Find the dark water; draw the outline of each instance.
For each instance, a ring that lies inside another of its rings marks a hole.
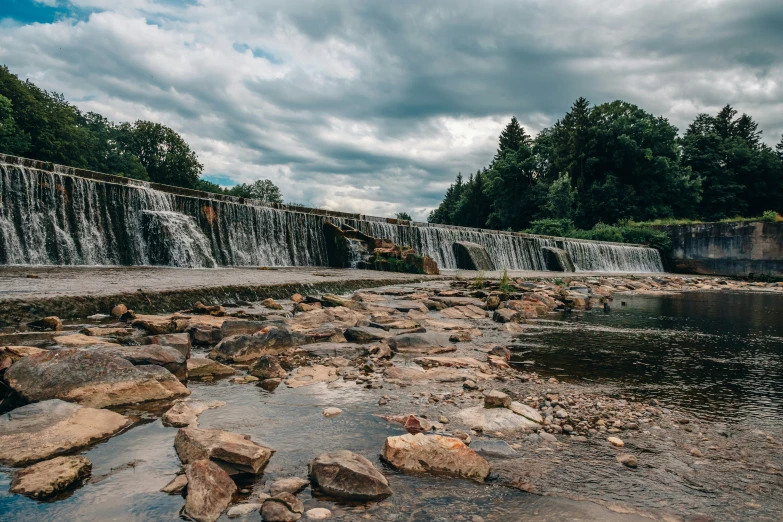
[[[560,321],[540,323],[520,339],[521,344],[531,344],[515,357],[517,361],[534,360],[532,368],[543,374],[563,378],[618,383],[630,393],[643,397],[657,398],[664,403],[684,408],[703,418],[720,419],[726,422],[752,420],[780,425],[783,418],[783,296],[774,294],[705,292],[663,296],[623,295],[615,297],[609,314],[599,310],[563,316]]]

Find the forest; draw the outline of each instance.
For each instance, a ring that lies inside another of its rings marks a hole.
[[[783,138],[774,149],[762,142],[762,132],[752,117],[727,105],[714,115],[700,113],[682,135],[666,118],[650,114],[637,106],[623,101],[592,105],[584,98],[579,98],[561,119],[532,138],[514,117],[500,133],[497,151],[489,164],[466,179],[460,174],[448,189],[442,202],[429,216],[428,221],[435,223],[627,242],[647,242],[638,227],[628,226],[640,222],[683,220],[717,221],[742,216],[776,219],[783,208]]]

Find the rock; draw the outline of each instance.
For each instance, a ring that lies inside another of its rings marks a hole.
[[[691,448],[690,453],[693,456],[699,458],[703,457],[703,454],[698,448],[694,447],[695,448]]]
[[[188,482],[187,476],[184,474],[180,474],[182,475],[178,475],[173,479],[159,491],[172,495],[181,494],[185,487],[187,486]]]
[[[67,457],[59,457],[38,463],[17,472],[12,481],[9,491],[13,493],[20,494],[38,499],[47,498],[68,488],[80,481],[90,474],[93,465],[86,457],[78,456],[69,456]]]
[[[608,437],[607,440],[609,442],[614,446],[617,447],[624,447],[624,442],[620,439],[616,437]]]
[[[208,377],[212,378],[217,377],[223,377],[233,375],[237,373],[235,369],[207,358],[192,358],[187,360],[188,377],[192,379],[198,379]]]
[[[305,512],[305,518],[308,520],[318,521],[322,520],[326,520],[332,516],[332,512],[325,508],[314,508]]]
[[[352,342],[365,344],[377,341],[382,341],[390,338],[392,336],[387,331],[377,328],[372,328],[360,326],[349,328],[343,333],[348,341]]]
[[[251,335],[261,331],[265,328],[272,326],[281,326],[285,324],[283,320],[271,321],[244,320],[230,319],[223,322],[221,326],[221,338],[226,338],[237,335]]]
[[[440,296],[432,297],[430,300],[443,303],[448,307],[465,306],[472,306],[481,309],[485,306],[485,302],[480,299],[472,297],[450,296],[444,296]]]
[[[304,298],[301,294],[297,293],[296,293],[291,296],[291,301],[298,304],[304,300]]]
[[[636,456],[631,454],[621,454],[616,456],[617,461],[622,464],[628,467],[635,468],[637,467],[638,463]]]
[[[422,472],[424,471],[446,473],[483,481],[489,473],[490,467],[488,462],[458,439],[439,435],[408,434],[400,436],[388,437],[384,445],[383,454],[384,459],[397,468],[410,471]]]
[[[25,466],[58,455],[72,452],[109,437],[130,425],[132,421],[124,416],[110,411],[88,408],[56,399],[25,405],[0,416],[0,464],[14,466]]]
[[[323,416],[328,418],[330,417],[334,417],[339,415],[343,412],[340,408],[332,407],[327,407],[329,408],[325,408],[322,412]]]
[[[186,464],[203,459],[212,459],[232,474],[243,472],[259,474],[272,456],[273,450],[253,442],[249,436],[216,429],[204,429],[192,427],[182,428],[178,431],[174,441],[175,449],[182,463]]]
[[[250,375],[262,379],[283,378],[287,377],[287,373],[281,366],[278,358],[273,355],[265,355],[253,362],[250,366],[249,371]]]
[[[225,338],[211,351],[210,357],[220,361],[237,362],[248,362],[259,358],[264,355],[277,355],[303,344],[304,340],[300,334],[293,332],[287,328],[272,326],[263,329],[255,334],[249,335],[238,335]]]
[[[307,367],[300,367],[296,370],[295,374],[285,381],[287,387],[295,388],[312,385],[321,382],[329,383],[338,380],[337,369],[333,367],[329,367],[321,365],[314,365]]]
[[[152,315],[137,315],[132,322],[133,326],[143,329],[150,335],[155,335],[173,333],[176,328],[176,324],[171,315],[160,316]]]
[[[450,422],[448,418],[442,415],[439,418],[438,422],[439,422],[442,424],[447,424]]]
[[[162,416],[162,422],[164,426],[180,427],[197,426],[198,416],[207,410],[223,406],[227,403],[220,401],[213,401],[209,403],[197,400],[186,399],[176,401],[172,407]]]
[[[384,372],[384,377],[386,381],[398,384],[409,384],[428,381],[439,382],[456,382],[465,381],[476,376],[470,371],[452,368],[435,368],[428,370],[423,370],[416,367],[395,367],[388,368]]]
[[[505,441],[498,439],[496,440],[477,440],[473,442],[470,447],[473,451],[483,455],[505,458],[512,458],[518,456],[517,452]]]
[[[510,397],[506,394],[502,392],[496,390],[492,390],[484,394],[484,408],[506,408],[510,406],[512,401]]]
[[[278,302],[271,298],[266,298],[268,299],[263,300],[261,304],[265,307],[270,309],[277,310],[281,310],[284,308]]]
[[[468,342],[472,341],[472,337],[469,331],[460,331],[449,336],[449,341],[453,343],[460,342]]]
[[[295,495],[296,494],[310,484],[309,480],[297,477],[290,477],[288,478],[277,479],[271,483],[269,491],[272,496],[275,496],[280,493],[285,492]]]
[[[259,378],[254,376],[248,375],[240,376],[231,378],[230,382],[234,384],[247,384],[259,381]]]
[[[460,241],[453,242],[453,249],[458,269],[484,271],[491,271],[496,270],[496,266],[489,255],[487,251],[483,246],[476,243]]]
[[[539,424],[543,423],[543,418],[539,412],[533,408],[519,402],[514,401],[510,404],[509,408],[511,411],[528,419]]]
[[[496,322],[501,323],[507,323],[518,322],[521,318],[519,312],[509,308],[503,308],[501,309],[496,309],[493,313],[492,319]]]
[[[344,342],[317,342],[299,347],[297,351],[310,356],[325,358],[330,357],[344,357],[352,359],[362,356],[367,355],[369,349],[366,345]]]
[[[470,305],[465,306],[455,306],[444,309],[441,313],[446,317],[454,319],[479,319],[487,317],[487,312],[478,306]]]
[[[469,390],[474,390],[478,389],[477,383],[472,380],[468,379],[463,384],[463,388]]]
[[[207,314],[215,316],[220,316],[225,315],[225,309],[220,305],[204,305],[198,300],[193,307],[190,313],[197,314]]]
[[[557,442],[557,437],[549,433],[542,431],[538,433],[540,437],[543,442]]]
[[[392,491],[387,480],[373,465],[369,460],[358,454],[344,450],[322,453],[309,464],[309,475],[311,480],[324,494],[339,498],[355,500],[373,500],[383,498],[392,494]]]
[[[345,307],[351,309],[356,308],[362,305],[358,302],[348,298],[334,295],[335,294],[324,294],[321,298],[322,305],[328,307]]]
[[[46,331],[58,331],[62,329],[62,321],[58,317],[54,316],[50,316],[31,322],[26,325],[33,330]]]
[[[220,466],[209,460],[197,460],[185,466],[185,473],[188,481],[187,494],[184,513],[197,522],[212,522],[218,519],[228,506],[237,488],[230,476]]]
[[[262,508],[262,503],[247,503],[245,504],[241,504],[235,505],[229,508],[226,514],[229,518],[235,518],[244,517],[249,515],[253,513],[259,513]]]
[[[86,406],[100,408],[182,397],[190,393],[171,373],[162,368],[153,366],[135,366],[128,361],[116,355],[100,351],[72,349],[57,349],[22,358],[6,371],[5,379],[12,388],[25,399],[32,402],[56,398],[79,403]]]
[[[58,345],[64,347],[82,347],[99,345],[106,346],[120,346],[119,344],[110,342],[103,339],[77,333],[53,337],[52,340]]]
[[[153,344],[138,346],[98,346],[85,349],[94,352],[105,353],[118,356],[130,362],[135,366],[146,365],[153,365],[160,366],[168,370],[180,380],[186,380],[188,376],[187,367],[187,359],[181,352],[172,347],[164,346]]]
[[[125,337],[130,336],[133,332],[123,327],[88,327],[83,330],[84,334],[91,337],[111,336],[120,337]]]
[[[489,368],[487,364],[470,357],[431,356],[423,356],[415,359],[415,362],[426,368],[433,367],[469,368],[473,368],[485,372],[489,372]]]
[[[265,499],[262,505],[261,512],[264,522],[294,522],[300,519],[304,510],[303,504],[295,497],[289,493],[280,493],[282,494]]]
[[[487,297],[485,302],[487,310],[496,310],[499,306],[501,302],[500,297],[496,295],[491,295]]]
[[[186,358],[190,358],[191,346],[190,336],[186,333],[176,333],[174,334],[166,334],[149,336],[142,338],[142,344],[146,345],[153,344],[170,347],[175,349],[181,353]]]
[[[485,408],[481,406],[461,410],[457,415],[463,423],[472,428],[478,428],[484,432],[495,432],[512,433],[518,431],[527,429],[538,428],[540,425],[532,421],[505,408]]]
[[[33,347],[23,346],[5,346],[0,348],[0,380],[4,374],[5,370],[9,368],[15,362],[24,357],[34,354],[44,353],[46,350]]]
[[[392,337],[388,341],[390,348],[397,353],[410,353],[423,355],[450,352],[456,351],[456,346],[449,342],[448,336],[444,334],[426,332],[428,333],[416,333],[404,334]]]
[[[511,357],[511,352],[508,348],[498,345],[494,345],[490,350],[489,354],[500,357],[506,361],[509,361]]]
[[[114,306],[111,311],[111,315],[117,318],[119,318],[126,314],[128,310],[127,306],[123,304],[119,304],[115,306]]]

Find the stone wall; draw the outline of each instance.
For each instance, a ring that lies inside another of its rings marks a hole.
[[[669,260],[672,271],[702,274],[750,277],[768,276],[775,277],[783,277],[783,223],[749,222],[737,222],[735,223],[714,223],[668,226],[664,228],[672,234],[673,248]]]

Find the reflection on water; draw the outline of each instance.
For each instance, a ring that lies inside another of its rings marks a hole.
[[[533,368],[544,375],[621,383],[631,392],[685,408],[704,418],[722,418],[726,421],[741,421],[750,418],[779,424],[783,413],[783,296],[757,293],[690,293],[664,296],[617,295],[608,314],[598,310],[562,316],[568,327],[564,330],[562,322],[547,322],[532,328],[520,340],[523,352],[515,355],[515,360],[535,360]]]

